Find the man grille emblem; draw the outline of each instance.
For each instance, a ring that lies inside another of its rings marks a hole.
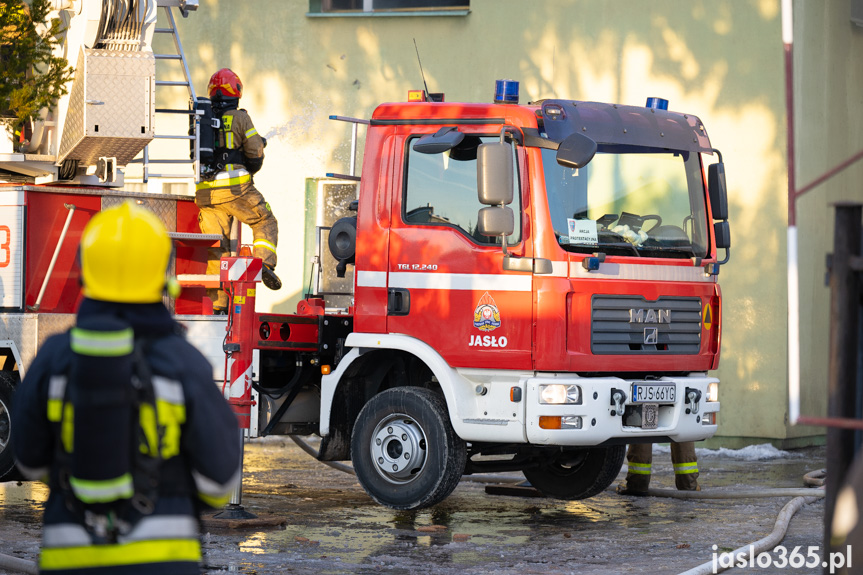
[[[645,345],[653,345],[657,344],[658,340],[658,328],[652,327],[644,329],[644,334],[643,340]]]

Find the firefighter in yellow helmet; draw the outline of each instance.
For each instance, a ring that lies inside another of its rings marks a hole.
[[[231,69],[224,68],[213,74],[208,85],[208,94],[213,106],[213,117],[219,120],[213,157],[207,165],[202,165],[202,177],[196,188],[196,203],[200,210],[199,222],[202,233],[222,234],[221,246],[209,249],[209,259],[206,274],[219,275],[219,259],[230,252],[229,239],[232,222],[236,219],[250,226],[253,233],[254,255],[263,260],[262,282],[272,290],[279,290],[282,283],[274,271],[277,261],[276,252],[278,233],[277,221],[264,197],[254,186],[253,175],[263,166],[265,141],[258,133],[246,111],[238,108],[244,85]],[[222,290],[210,289],[208,295],[213,303],[213,313],[227,313],[228,295]]]
[[[83,232],[79,253],[84,296],[73,329],[46,340],[15,393],[12,443],[19,470],[29,478],[46,480],[51,490],[45,506],[40,572],[61,575],[132,574],[189,575],[200,573],[201,552],[198,515],[202,505],[223,506],[238,481],[241,465],[236,418],[213,382],[211,365],[185,338],[162,302],[172,245],[160,220],[152,213],[129,202],[94,215]]]

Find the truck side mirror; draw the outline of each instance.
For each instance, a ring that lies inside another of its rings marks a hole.
[[[513,200],[513,173],[514,169],[513,160],[513,153],[511,145],[504,142],[493,142],[479,145],[477,153],[477,189],[479,202],[489,206],[510,204]]]
[[[436,133],[426,135],[418,139],[413,146],[415,152],[427,154],[435,154],[444,152],[453,149],[464,140],[465,134],[461,132],[454,126],[449,126],[439,129]]]
[[[708,189],[710,200],[713,220],[728,220],[727,190],[724,163],[720,162],[708,166]]]
[[[716,244],[717,248],[730,248],[730,227],[728,221],[714,222],[714,231]]]
[[[507,206],[495,206],[480,209],[478,214],[477,229],[479,233],[485,236],[508,236],[513,234],[514,228],[514,214],[512,209]]]
[[[575,169],[581,168],[587,165],[593,158],[597,150],[597,143],[589,137],[579,132],[575,132],[566,138],[560,145],[556,157],[558,164],[567,167]]]
[[[724,260],[716,262],[718,265],[722,265],[728,262],[730,258],[730,246],[731,242],[730,235],[730,227],[728,221],[714,222],[714,231],[715,241],[717,249],[726,249],[726,256]]]
[[[479,210],[477,228],[483,236],[500,236],[503,252],[506,256],[507,250],[506,237],[514,232],[514,213],[506,204],[512,203],[514,182],[513,174],[514,168],[512,146],[503,141],[503,133],[500,141],[478,145],[477,156],[477,189],[479,202],[488,206]]]

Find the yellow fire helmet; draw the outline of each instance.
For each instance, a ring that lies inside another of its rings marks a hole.
[[[163,224],[155,214],[130,202],[126,202],[119,206],[105,210],[93,216],[83,231],[80,248],[81,269],[84,296],[97,300],[124,303],[155,303],[161,301],[166,282],[166,273],[171,253],[171,241]]]

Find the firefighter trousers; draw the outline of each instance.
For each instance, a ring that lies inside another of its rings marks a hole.
[[[219,234],[223,237],[219,246],[208,250],[208,262],[205,274],[217,276],[220,272],[220,258],[230,254],[230,235],[232,223],[234,219],[250,226],[253,234],[254,256],[263,259],[263,264],[275,269],[277,261],[276,250],[278,238],[278,223],[263,195],[250,182],[242,184],[241,192],[227,201],[216,203],[204,203],[199,196],[197,203],[199,208],[199,226],[203,234]],[[226,308],[229,302],[227,294],[222,289],[207,289],[207,295],[212,300],[214,308]]]
[[[637,492],[646,492],[649,486],[652,462],[652,444],[629,444],[627,452],[628,469],[626,479],[626,490]],[[678,490],[698,490],[697,478],[699,474],[698,470],[694,442],[685,442],[679,443],[671,442],[671,454],[675,477],[675,484]]]

